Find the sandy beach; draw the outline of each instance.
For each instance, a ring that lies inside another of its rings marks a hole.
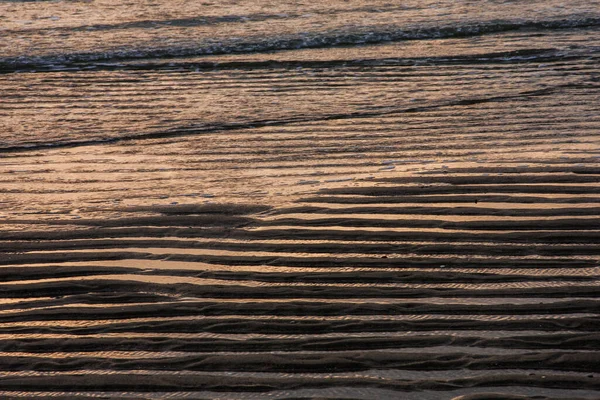
[[[393,3],[353,1],[322,5],[243,2],[194,4],[144,1],[121,5],[107,0],[91,2],[0,1],[1,35],[8,39],[0,51],[0,398],[294,399],[571,400],[599,398],[600,228],[600,6],[595,2],[485,2],[458,4],[450,1]]]

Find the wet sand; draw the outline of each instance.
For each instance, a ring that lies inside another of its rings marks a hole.
[[[4,51],[0,70],[4,132],[0,146],[0,397],[28,398],[361,399],[594,399],[600,396],[599,366],[600,144],[598,27],[593,15],[571,27],[518,20],[513,27],[494,28],[484,17],[487,32],[405,41],[400,36],[378,43],[312,46],[270,53],[183,51],[165,60],[164,47],[133,56],[117,36],[112,54],[103,42],[78,41],[88,28],[54,27],[51,36],[73,29],[64,65],[56,67],[57,49],[48,44],[44,54],[19,60],[15,47]],[[204,22],[172,16],[177,27],[163,33],[189,51],[183,32],[212,33],[217,25],[239,21],[214,14]],[[142,42],[146,19],[108,24],[96,14],[88,23],[108,38],[122,30],[138,32],[131,43]],[[284,20],[275,28],[293,34],[284,24],[295,16],[275,16],[250,14],[260,29],[273,18]],[[14,22],[8,33],[39,41],[40,32]],[[106,61],[88,55],[90,48],[109,56]],[[518,8],[505,7],[506,15],[518,14]]]

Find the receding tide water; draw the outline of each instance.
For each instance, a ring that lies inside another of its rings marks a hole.
[[[239,1],[219,2],[82,0],[0,0],[0,398],[338,399],[600,399],[600,278],[600,3],[596,1],[375,1],[353,0],[327,2]]]

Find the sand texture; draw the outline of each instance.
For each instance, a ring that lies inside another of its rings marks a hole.
[[[336,2],[329,6],[271,4],[243,1],[235,4],[139,2],[117,6],[115,2],[0,1],[5,20],[0,35],[11,39],[0,50],[0,398],[228,399],[587,400],[600,398],[600,51],[600,7],[597,2],[465,2]]]

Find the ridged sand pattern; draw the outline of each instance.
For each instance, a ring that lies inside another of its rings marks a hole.
[[[193,5],[124,5],[121,12],[108,0],[92,4],[87,20],[77,22],[72,11],[85,3],[48,2],[0,2],[8,18],[2,34],[14,40],[0,54],[0,398],[292,399],[600,399],[600,245],[600,29],[600,8],[596,2],[486,2],[458,5],[454,2],[415,2],[364,4],[358,1],[293,9],[281,4]],[[27,54],[24,42],[40,46]]]

